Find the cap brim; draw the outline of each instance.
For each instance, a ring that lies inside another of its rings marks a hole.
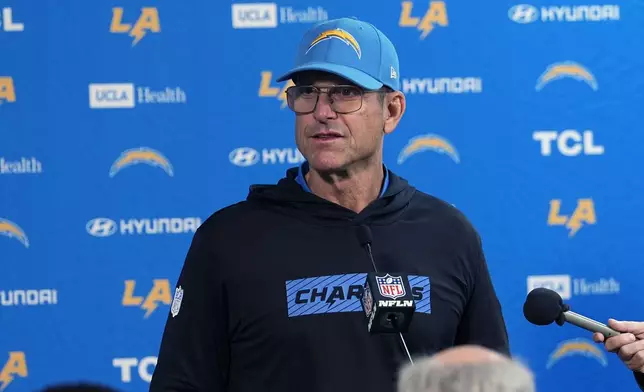
[[[292,78],[297,73],[305,71],[319,71],[328,72],[346,79],[368,90],[376,90],[382,87],[384,84],[362,71],[347,66],[327,63],[315,63],[315,62],[296,67],[290,70],[285,74],[276,79],[276,82],[281,82]]]

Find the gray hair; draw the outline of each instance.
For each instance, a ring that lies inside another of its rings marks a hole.
[[[398,392],[535,392],[534,374],[526,367],[516,360],[509,360],[490,362],[451,364],[445,364],[430,358],[415,360],[414,365],[407,365],[401,369],[398,382]]]

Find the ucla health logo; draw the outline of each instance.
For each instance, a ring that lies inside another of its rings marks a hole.
[[[562,79],[570,79],[583,82],[595,91],[598,90],[598,84],[596,78],[587,68],[580,64],[572,61],[564,61],[549,65],[543,73],[539,77],[535,89],[539,91],[549,84]]]
[[[21,157],[17,159],[8,159],[4,157],[0,156],[0,175],[4,175],[33,174],[40,174],[43,172],[42,163],[37,158],[33,157]]]
[[[310,23],[315,23],[328,20],[328,13],[324,8],[319,6],[315,7],[310,6],[305,9],[298,9],[288,6],[278,7],[277,3],[236,3],[231,5],[232,17],[232,25],[234,29],[246,29],[277,28],[279,24]]]
[[[301,164],[306,160],[297,148],[267,148],[259,150],[249,147],[240,147],[233,150],[229,154],[229,160],[233,165],[241,167],[247,167],[259,164],[269,165],[276,164]]]
[[[166,87],[163,89],[155,89],[145,86],[136,86],[132,83],[93,83],[89,85],[89,106],[93,109],[132,109],[138,104],[142,105],[153,104],[183,104],[187,103],[187,94],[179,87]]]
[[[561,275],[531,275],[527,277],[527,294],[533,290],[539,288],[545,288],[554,291],[560,295],[563,300],[567,300],[575,296],[615,295],[620,293],[621,289],[620,284],[614,277],[590,279],[584,277],[578,278],[574,278],[570,275],[563,274]]]
[[[130,149],[125,151],[115,160],[110,169],[109,174],[110,178],[116,176],[119,172],[128,167],[141,164],[145,164],[149,166],[160,168],[171,178],[174,174],[174,170],[172,165],[168,159],[160,152],[147,147],[141,147]]]
[[[2,235],[14,239],[18,241],[27,248],[29,247],[29,241],[27,236],[20,226],[6,219],[0,218],[0,235]]]
[[[404,163],[407,159],[416,154],[427,151],[432,151],[449,156],[457,164],[461,161],[457,150],[448,140],[435,134],[425,134],[411,138],[408,143],[401,151],[398,157],[398,164]]]

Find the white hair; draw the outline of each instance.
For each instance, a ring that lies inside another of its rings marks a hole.
[[[398,392],[535,392],[535,386],[533,373],[519,361],[507,359],[502,361],[456,364],[445,364],[431,358],[424,358],[415,361],[414,365],[407,365],[401,369],[398,381]]]

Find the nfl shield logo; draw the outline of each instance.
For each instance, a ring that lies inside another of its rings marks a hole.
[[[176,288],[174,298],[171,307],[171,313],[174,318],[178,315],[180,308],[183,296],[184,291],[180,286]]]
[[[402,277],[394,277],[388,274],[382,277],[376,276],[376,279],[378,286],[379,291],[382,296],[393,299],[394,300],[401,297],[405,295],[405,288],[403,284]]]

